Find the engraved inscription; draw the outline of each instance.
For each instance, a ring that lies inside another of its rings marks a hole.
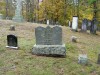
[[[56,26],[52,28],[49,26],[45,27],[47,28],[42,27],[38,27],[35,29],[36,43],[38,45],[61,45],[62,43],[62,28],[58,26]]]

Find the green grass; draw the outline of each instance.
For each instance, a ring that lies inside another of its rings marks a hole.
[[[16,31],[9,31],[10,24],[14,24],[10,22],[11,23],[6,24],[4,20],[4,25],[1,25],[0,28],[0,75],[100,75],[100,65],[97,64],[97,58],[100,48],[100,32],[98,32],[98,35],[94,35],[81,33],[77,32],[77,33],[70,31],[69,28],[65,27],[63,27],[63,32],[64,39],[63,37],[64,42],[66,45],[66,50],[67,50],[66,54],[66,58],[60,58],[52,57],[40,56],[32,55],[31,51],[32,51],[33,46],[35,43],[34,29],[36,26],[30,23],[26,24],[21,24],[13,23],[16,24]],[[20,49],[16,50],[5,48],[6,44],[6,36],[12,33],[18,36],[18,42],[19,48]],[[85,65],[78,64],[78,55],[83,52],[85,52],[88,56],[88,63],[89,64]],[[73,43],[70,41],[70,37],[73,35],[78,37],[78,41],[77,43]]]

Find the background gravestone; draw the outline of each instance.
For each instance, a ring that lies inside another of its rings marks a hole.
[[[98,54],[98,57],[97,64],[100,64],[100,54]]]
[[[14,35],[7,35],[7,46],[5,47],[12,48],[18,49],[18,41],[16,36]]]
[[[58,26],[53,27],[53,28],[49,26],[45,27],[47,28],[41,27],[39,27],[35,28],[35,31],[36,43],[33,48],[32,53],[38,55],[56,55],[65,56],[66,55],[66,51],[65,44],[62,44],[62,28]]]
[[[47,20],[47,25],[49,25],[49,20]]]
[[[22,10],[22,0],[17,0],[16,5],[15,16],[13,17],[13,21],[18,22],[23,22],[24,20],[23,21]]]
[[[68,25],[71,29],[72,27],[72,22],[70,21],[68,21]]]
[[[0,18],[2,21],[3,18],[3,14],[0,14]]]
[[[98,23],[96,19],[94,18],[91,23],[90,30],[91,35],[92,34],[96,34],[97,26]]]
[[[72,26],[72,30],[75,31],[77,31],[78,27],[78,17],[77,16],[73,16]]]
[[[91,20],[88,20],[88,23],[87,30],[90,30],[91,22]]]
[[[85,18],[82,22],[82,26],[81,30],[82,32],[86,32],[87,30],[88,20],[86,19]]]
[[[11,31],[15,31],[15,26],[13,25],[11,25],[10,28]]]

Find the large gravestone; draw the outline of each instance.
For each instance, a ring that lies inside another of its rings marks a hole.
[[[22,14],[22,0],[17,0],[16,5],[15,16],[13,17],[13,21],[18,22],[23,22],[24,20]]]
[[[86,32],[87,31],[88,21],[89,20],[85,19],[82,21],[82,25],[81,30],[82,32]]]
[[[14,35],[7,35],[7,46],[5,47],[10,48],[18,49],[18,41],[16,36]]]
[[[56,26],[52,28],[49,26],[45,27],[47,28],[42,27],[38,27],[35,29],[36,43],[33,48],[32,53],[38,55],[58,55],[65,56],[66,55],[66,51],[65,44],[62,44],[62,28],[58,26]]]

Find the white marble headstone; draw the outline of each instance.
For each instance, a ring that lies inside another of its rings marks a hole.
[[[49,25],[49,20],[47,20],[47,25]]]
[[[78,17],[77,16],[73,16],[72,26],[72,30],[77,30],[78,28]]]

